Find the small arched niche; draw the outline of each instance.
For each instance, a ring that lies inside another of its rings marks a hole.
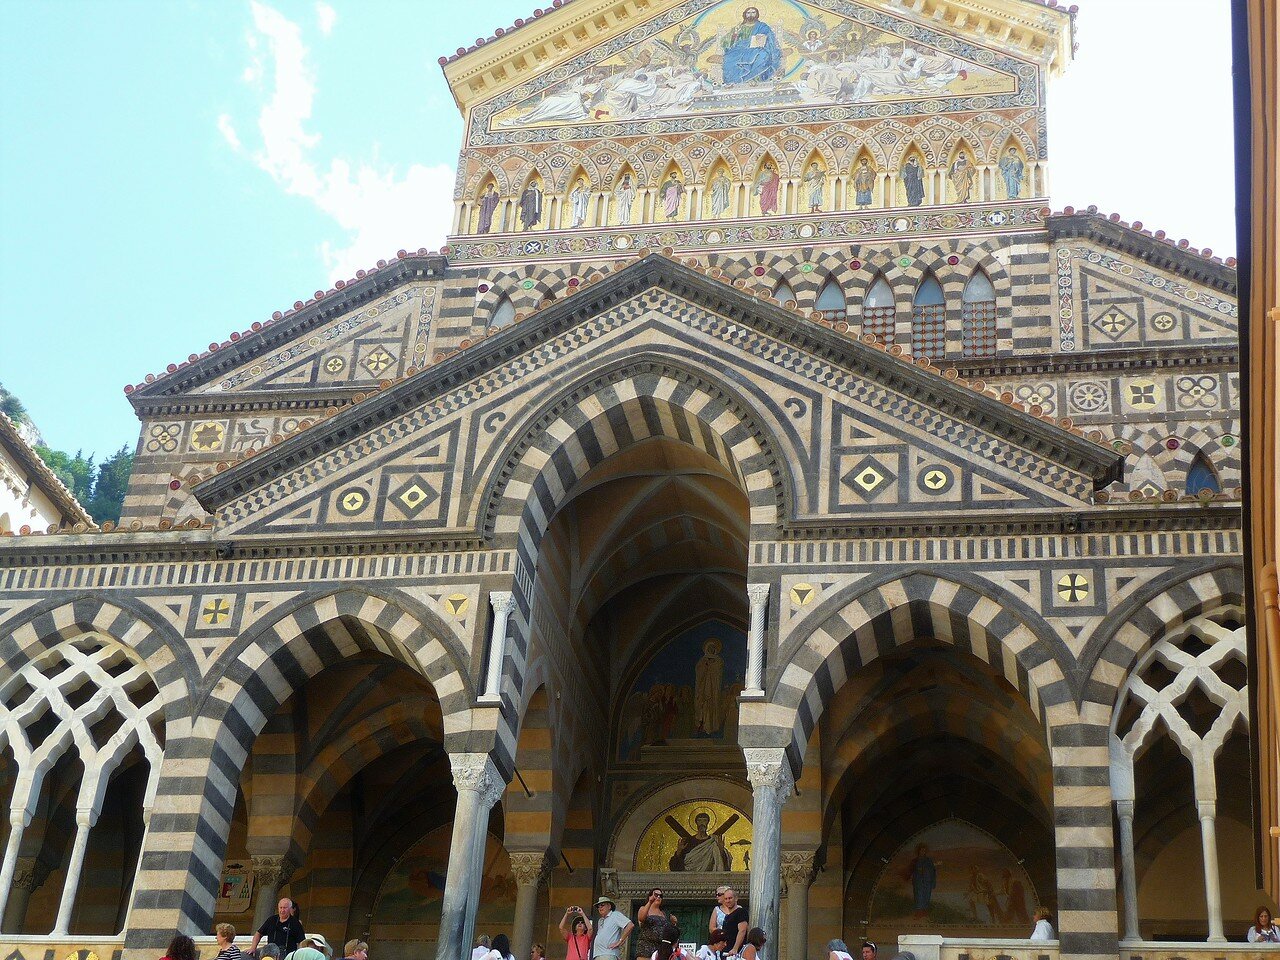
[[[719,158],[710,166],[705,190],[703,194],[703,219],[723,219],[734,216],[734,183],[732,174],[728,164],[723,158]]]
[[[912,320],[912,356],[936,359],[945,357],[945,299],[941,285],[932,272],[927,272],[921,279],[914,298]]]

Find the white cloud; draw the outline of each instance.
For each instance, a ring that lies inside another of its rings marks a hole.
[[[254,162],[288,193],[308,199],[340,228],[341,238],[321,240],[319,248],[332,279],[344,279],[403,248],[438,247],[444,240],[452,215],[453,170],[447,166],[409,165],[403,172],[378,158],[371,161],[352,161],[339,155],[321,159],[321,135],[308,131],[317,83],[299,25],[264,3],[251,0],[254,28],[267,47],[266,62],[270,92],[260,111],[257,124],[261,142],[251,153]],[[240,140],[229,117],[219,117],[218,126],[225,139],[237,150]],[[324,30],[323,2],[316,7]]]
[[[221,114],[218,118],[217,125],[220,132],[228,144],[237,152],[242,151],[242,144],[232,122],[231,117],[227,114]]]
[[[327,36],[331,33],[337,18],[337,13],[335,9],[327,3],[322,0],[318,0],[315,6],[318,24],[320,31]]]

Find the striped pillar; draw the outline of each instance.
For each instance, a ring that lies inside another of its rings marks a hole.
[[[1047,709],[1053,777],[1054,825],[1057,859],[1058,914],[1061,957],[1082,960],[1114,960],[1118,950],[1118,922],[1107,708],[1086,702],[1081,716],[1071,704],[1058,704]]]

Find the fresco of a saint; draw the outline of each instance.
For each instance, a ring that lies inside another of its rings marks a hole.
[[[756,83],[770,80],[779,74],[782,66],[782,52],[773,29],[767,24],[761,22],[758,7],[747,7],[742,13],[742,22],[728,33],[722,42],[723,52],[722,72],[724,85]]]
[[[1020,199],[1025,171],[1025,166],[1015,147],[1010,146],[998,165],[1006,185],[1007,199],[1014,200]]]
[[[679,803],[663,811],[645,828],[636,847],[635,869],[648,872],[697,872],[716,873],[749,869],[752,829],[748,815],[720,800],[696,799]]]

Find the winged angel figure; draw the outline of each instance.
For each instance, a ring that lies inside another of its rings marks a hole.
[[[708,48],[715,44],[716,40],[714,36],[705,40],[701,39],[697,30],[689,26],[679,30],[675,37],[670,41],[658,37],[652,42],[668,54],[672,65],[691,71],[697,70],[697,61]]]
[[[830,29],[824,22],[815,18],[805,19],[799,33],[783,28],[779,31],[799,55],[811,60],[825,60],[833,53],[838,55],[841,60],[855,58],[861,51],[861,35],[854,30],[854,24],[843,19]]]

